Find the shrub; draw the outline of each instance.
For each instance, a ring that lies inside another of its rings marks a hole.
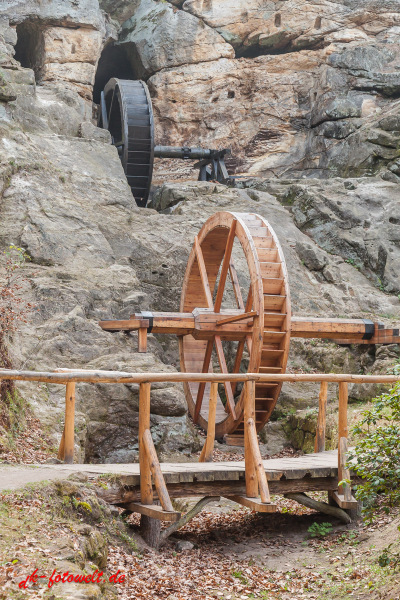
[[[328,522],[325,522],[320,524],[316,522],[315,522],[308,528],[308,532],[312,538],[322,538],[326,536],[331,533],[332,528],[332,524]]]
[[[372,407],[362,413],[361,421],[353,428],[353,432],[358,435],[359,441],[356,447],[349,455],[349,462],[353,463],[352,468],[356,474],[363,479],[363,483],[357,486],[356,496],[358,500],[362,501],[365,507],[367,515],[373,510],[373,506],[378,494],[385,494],[387,500],[386,513],[390,507],[400,503],[400,381],[388,392],[372,400]]]

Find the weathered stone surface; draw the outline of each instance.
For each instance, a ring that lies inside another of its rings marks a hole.
[[[187,13],[175,9],[168,2],[161,3],[151,0],[142,0],[133,17],[124,23],[122,29],[119,40],[134,63],[139,78],[147,77],[163,69],[188,64],[216,60],[222,57],[232,58],[234,54],[232,47],[224,41],[220,35],[200,20]]]
[[[0,5],[0,15],[5,15],[13,23],[18,23],[28,19],[38,18],[53,25],[58,22],[61,25],[71,24],[72,25],[85,25],[98,30],[104,29],[104,18],[99,7],[98,0],[53,0],[49,2],[42,2],[42,0],[4,0]]]
[[[44,32],[44,45],[45,61],[49,63],[71,63],[76,62],[89,63],[94,65],[97,63],[102,44],[102,35],[100,31],[84,28],[75,29],[63,27],[49,27]]]
[[[208,63],[192,64],[176,69],[163,70],[149,79],[149,84],[153,99],[156,116],[156,138],[170,145],[193,144],[213,145],[219,147],[232,147],[235,157],[239,162],[241,169],[251,172],[281,172],[303,156],[306,132],[299,131],[296,123],[306,122],[307,108],[298,104],[298,97],[307,97],[314,73],[323,62],[323,55],[318,51],[311,54],[306,52],[293,53],[282,56],[261,56],[253,60],[244,58],[237,60],[222,59]],[[291,114],[290,119],[282,118],[282,114]]]
[[[86,85],[93,85],[95,76],[95,67],[91,64],[83,62],[66,62],[62,63],[46,63],[42,72],[42,80],[45,81],[64,80]]]
[[[270,0],[254,0],[248,3],[241,0],[212,0],[206,3],[196,0],[186,0],[182,8],[203,19],[206,23],[214,28],[241,53],[248,51],[259,52],[286,48],[293,50],[318,47],[335,41],[345,43],[365,40],[381,26],[381,29],[397,23],[396,14],[398,7],[393,3],[391,8],[377,5],[365,8],[356,2],[351,8],[347,2],[336,1],[332,2],[312,0],[305,2],[298,0],[277,3]],[[375,31],[369,20],[374,20]]]
[[[110,132],[108,130],[97,127],[90,121],[85,121],[80,124],[79,129],[79,137],[95,141],[99,141],[110,144],[112,140]]]

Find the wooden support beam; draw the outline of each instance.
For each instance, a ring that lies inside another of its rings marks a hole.
[[[358,505],[358,502],[352,495],[350,500],[346,500],[343,494],[338,493],[337,491],[333,491],[331,496],[336,504],[341,508],[343,509],[347,509],[351,510],[353,509],[357,509]]]
[[[59,460],[64,461],[65,453],[65,425],[64,428],[60,442],[59,448],[58,452],[57,457]]]
[[[138,331],[138,352],[141,353],[146,353],[147,351],[147,327],[140,327]]]
[[[259,314],[255,311],[249,311],[251,312],[246,312],[242,314],[231,316],[218,321],[216,324],[217,327],[228,323],[240,321],[246,319],[253,318]],[[249,323],[250,327],[253,323]]]
[[[141,514],[151,518],[156,519],[161,521],[174,522],[179,520],[181,516],[181,513],[174,511],[165,511],[161,506],[154,504],[149,505],[145,505],[139,502],[129,502],[131,503],[124,504],[124,508],[132,512]]]
[[[245,454],[245,467],[246,489],[246,497],[251,498],[258,498],[258,482],[256,469],[252,452],[249,431],[249,422],[255,420],[255,382],[245,382],[244,399],[244,432]]]
[[[218,397],[218,383],[214,382],[211,385],[209,405],[207,436],[206,440],[199,459],[199,462],[211,462],[213,453],[215,437],[215,428],[216,412]]]
[[[339,494],[343,494],[345,501],[351,501],[352,499],[350,479],[350,472],[347,466],[347,438],[342,436],[339,440],[339,452],[338,452],[340,463],[339,481],[346,480],[346,483],[341,484],[339,487]]]
[[[338,436],[339,440],[338,449],[338,479],[339,481],[343,479],[343,459],[341,456],[341,449],[340,442],[341,438],[348,438],[348,384],[342,381],[343,382],[339,382],[339,403],[338,426]]]
[[[99,325],[103,330],[111,332],[122,331],[135,331],[142,327],[149,327],[149,321],[144,319],[138,318],[132,318],[128,320],[108,320],[100,321]]]
[[[342,509],[324,502],[321,502],[311,498],[304,493],[298,492],[296,493],[289,493],[285,494],[285,497],[294,500],[300,504],[312,509],[337,518],[338,519],[347,524],[351,522],[350,516]]]
[[[325,451],[326,427],[326,418],[327,402],[328,382],[321,382],[320,388],[319,399],[319,406],[317,426],[316,434],[315,443],[314,449],[316,453]]]
[[[234,495],[232,496],[225,496],[230,500],[240,504],[249,508],[254,511],[266,513],[272,513],[276,511],[276,505],[272,504],[264,503],[257,497],[250,497],[244,496]]]
[[[205,506],[211,502],[220,502],[220,496],[206,496],[197,502],[195,506],[178,520],[169,527],[165,529],[161,534],[160,539],[160,546],[165,543],[169,536],[176,531],[181,528],[185,525],[199,513]]]
[[[150,429],[146,429],[142,435],[142,439],[150,468],[154,481],[158,496],[164,511],[174,512],[173,508],[164,479],[158,459],[150,431]]]
[[[214,479],[206,481],[183,481],[179,483],[168,483],[168,492],[171,498],[194,497],[217,495],[225,497],[235,495],[246,496],[245,480],[240,477],[240,479],[219,481]],[[299,492],[322,491],[337,492],[338,484],[338,478],[329,476],[313,477],[306,476],[300,479],[286,479],[276,480],[272,479],[268,481],[271,494],[283,494]],[[99,491],[104,499],[111,504],[124,504],[128,502],[140,502],[140,491],[139,487],[131,488],[127,489],[122,486],[118,488],[112,488],[106,491],[101,489]],[[356,484],[363,481],[359,478],[351,480]]]
[[[248,438],[253,460],[253,463],[257,476],[258,483],[260,491],[261,501],[264,503],[271,503],[268,483],[263,464],[258,442],[254,419],[249,419],[247,423],[248,427]]]
[[[75,389],[76,385],[74,382],[66,384],[65,407],[64,443],[64,462],[68,464],[72,464],[74,459],[74,439],[75,417]]]
[[[150,465],[145,449],[144,436],[145,431],[150,430],[150,399],[151,383],[141,383],[139,391],[139,451],[140,473],[140,479],[141,501],[142,505],[151,505],[153,502],[153,494]]]

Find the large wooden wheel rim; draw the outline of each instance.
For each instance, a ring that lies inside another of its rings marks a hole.
[[[99,125],[109,130],[112,137],[112,142],[117,148],[121,162],[133,195],[138,206],[145,207],[149,196],[152,178],[154,155],[154,125],[152,105],[147,85],[139,80],[126,80],[111,78],[101,94]]]
[[[259,215],[250,213],[219,212],[207,220],[196,238],[187,263],[181,298],[180,311],[188,313],[198,308],[207,308],[220,313],[223,292],[229,276],[232,282],[238,308],[244,311],[257,313],[245,341],[239,341],[234,368],[235,373],[240,366],[239,355],[247,344],[249,355],[248,372],[275,373],[285,373],[290,341],[290,297],[287,273],[283,253],[276,235],[268,221]],[[208,372],[212,348],[215,344],[221,371],[228,372],[219,335],[208,341],[196,339],[190,334],[179,337],[181,370],[185,372]],[[227,434],[243,435],[243,392],[234,405],[234,411],[227,412],[219,396],[216,420],[216,437],[220,438]],[[210,384],[185,383],[185,392],[190,414],[203,429],[207,430],[208,399]],[[281,385],[272,383],[256,384],[256,426],[259,431],[269,419],[279,396]],[[231,257],[234,239],[239,241],[248,265],[250,283],[249,294],[244,298],[237,279]],[[228,401],[231,387],[228,383],[225,388]],[[199,389],[202,397],[200,410],[199,403]],[[230,274],[224,279],[228,266]]]

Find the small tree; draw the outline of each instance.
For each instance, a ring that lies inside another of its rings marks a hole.
[[[3,368],[12,368],[12,364],[8,350],[8,345],[10,338],[18,329],[21,323],[27,323],[29,314],[35,309],[34,305],[25,298],[28,281],[24,275],[22,268],[29,258],[24,249],[11,244],[6,250],[0,252],[0,363]],[[1,380],[0,385],[0,399],[4,402],[14,391],[14,385],[12,381],[8,380]]]

